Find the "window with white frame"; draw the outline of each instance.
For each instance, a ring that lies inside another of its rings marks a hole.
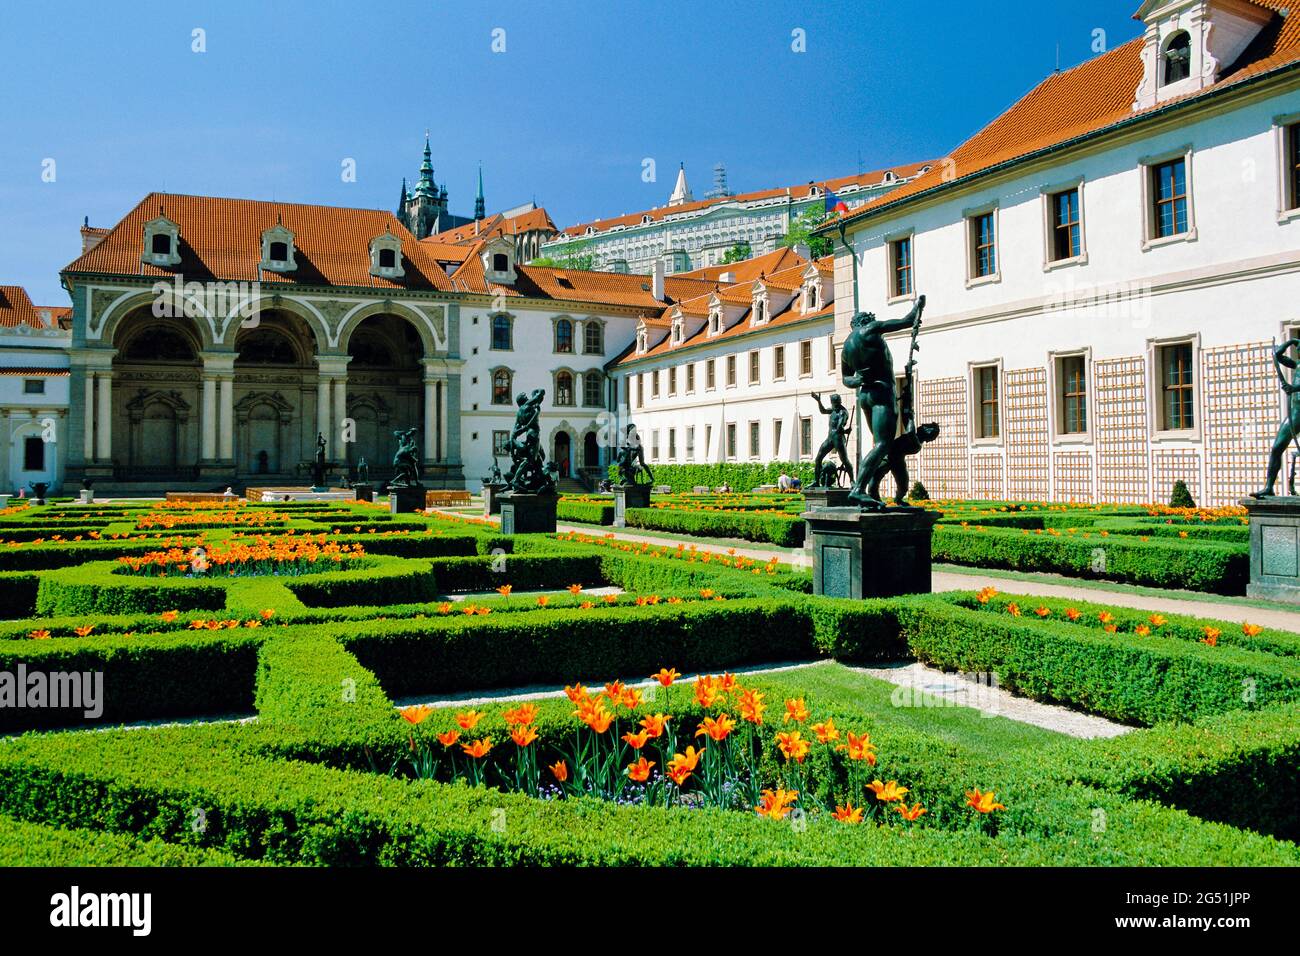
[[[786,374],[786,363],[785,356],[786,348],[785,344],[778,344],[773,348],[774,366],[774,379],[778,381],[784,381]]]
[[[651,398],[658,398],[660,394],[660,370],[656,369],[650,373],[651,379]]]
[[[695,457],[695,430],[694,426],[687,426],[685,434],[685,458],[689,461],[693,461]]]
[[[1168,238],[1188,233],[1190,226],[1187,163],[1186,157],[1178,157],[1148,166],[1150,198],[1148,211],[1150,227],[1149,238],[1154,239]]]
[[[890,294],[892,298],[903,298],[912,296],[914,292],[913,249],[913,237],[909,235],[892,241],[888,244],[890,275]]]
[[[716,387],[716,368],[714,358],[706,359],[705,367],[706,371],[706,390],[714,390]]]
[[[969,278],[975,280],[992,278],[998,274],[998,255],[996,225],[996,211],[992,209],[970,215],[967,220],[970,255]]]
[[[973,366],[972,373],[974,408],[975,438],[982,440],[996,440],[1000,434],[1000,367],[996,364]]]
[[[783,420],[778,418],[773,421],[773,458],[779,457],[781,450],[781,444],[783,429]]]
[[[811,340],[803,340],[799,343],[800,357],[800,368],[799,373],[801,377],[809,377],[813,374],[812,361],[812,344]]]
[[[1086,434],[1089,429],[1088,384],[1088,364],[1086,355],[1082,353],[1055,357],[1056,407],[1057,431],[1060,436],[1074,436]]]
[[[749,456],[753,459],[757,459],[761,457],[761,426],[759,421],[749,421]]]
[[[645,390],[644,373],[638,373],[636,377],[637,383],[637,407],[642,408],[645,404]]]
[[[736,357],[734,354],[726,356],[726,385],[730,387],[735,386],[737,382],[736,371]]]
[[[736,423],[727,423],[726,428],[726,456],[730,459],[735,459],[737,456],[737,446]]]
[[[1162,431],[1186,431],[1195,428],[1195,349],[1192,341],[1161,344],[1155,348],[1158,391],[1158,428]]]
[[[1047,247],[1049,262],[1060,262],[1080,258],[1083,253],[1083,239],[1081,205],[1081,190],[1077,185],[1069,188],[1050,193],[1046,197],[1048,207],[1049,231]]]
[[[692,361],[685,366],[685,390],[687,394],[692,394],[695,390],[695,365]]]
[[[1283,211],[1300,211],[1300,118],[1294,118],[1289,122],[1280,125],[1282,164],[1282,184],[1281,189]]]
[[[675,396],[677,392],[677,366],[672,366],[667,369],[668,391],[668,396]]]
[[[813,456],[813,432],[812,427],[813,423],[811,417],[800,417],[800,454],[801,458],[809,458]]]
[[[760,352],[752,349],[749,353],[749,370],[748,383],[751,385],[759,384],[760,380]]]

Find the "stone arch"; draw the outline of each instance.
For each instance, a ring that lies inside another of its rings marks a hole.
[[[239,470],[247,475],[273,474],[287,470],[287,459],[290,454],[289,440],[295,409],[279,392],[255,391],[244,396],[233,405],[235,432],[234,447]]]
[[[183,459],[188,457],[185,439],[192,406],[179,391],[141,388],[124,405],[128,427],[127,462],[133,476],[171,476],[184,464]]]
[[[278,294],[266,294],[249,298],[245,312],[250,318],[240,318],[241,307],[237,307],[224,316],[220,344],[233,347],[242,328],[255,328],[262,311],[287,313],[303,321],[312,334],[317,354],[328,350],[330,338],[327,326],[320,313],[303,301]]]
[[[111,343],[115,340],[123,323],[140,317],[141,310],[147,309],[148,316],[162,321],[169,320],[192,327],[197,336],[200,351],[212,348],[216,338],[214,317],[208,314],[201,302],[195,302],[188,306],[177,302],[174,285],[160,281],[148,290],[140,290],[115,299],[97,317],[95,306],[104,292],[96,289],[87,328],[87,336],[100,342]],[[154,315],[156,303],[160,303],[164,314]]]
[[[413,326],[420,338],[425,358],[445,351],[447,347],[446,322],[445,310],[442,315],[442,330],[437,329],[435,322],[416,310],[401,303],[387,301],[373,302],[355,309],[344,319],[338,334],[338,350],[346,354],[352,334],[367,319],[377,315],[391,315],[404,319]]]
[[[550,430],[545,447],[548,460],[553,461],[561,478],[571,477],[575,470],[575,454],[580,453],[582,448],[576,428],[565,419]],[[557,455],[557,451],[565,452],[564,456]]]

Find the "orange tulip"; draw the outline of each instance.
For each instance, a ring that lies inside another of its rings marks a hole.
[[[546,607],[549,603],[549,599],[546,595],[542,595],[537,598],[537,605],[540,607]]]
[[[584,601],[579,604],[580,609],[589,610],[593,608],[594,606],[593,602],[589,601]]]
[[[604,685],[605,692],[611,701],[617,704],[621,699],[625,690],[625,685],[620,681],[615,681]]]
[[[1018,604],[1012,602],[1007,604],[1006,609],[1009,614],[1015,617],[1021,616],[1021,612]]]
[[[260,613],[261,619],[268,620],[275,615],[276,611],[273,609],[267,608],[269,609],[263,609]]]
[[[784,819],[790,812],[794,803],[798,796],[798,791],[788,791],[784,789],[772,790],[768,789],[761,792],[762,802],[755,809],[759,816],[765,816],[774,820]]]
[[[1167,621],[1163,615],[1158,614],[1154,614],[1149,617],[1149,623],[1154,627],[1158,628],[1164,625]]]
[[[1051,612],[1046,606],[1040,606],[1035,609],[1035,614],[1041,618],[1044,618],[1050,616]]]
[[[412,725],[418,725],[428,718],[432,714],[434,709],[430,706],[426,705],[413,705],[402,709],[399,713],[402,718]]]
[[[849,824],[857,824],[861,822],[863,818],[864,809],[862,807],[854,808],[850,802],[843,806],[837,805],[835,812],[832,815],[835,820]]]
[[[647,715],[640,721],[640,725],[644,728],[651,738],[657,738],[661,736],[664,730],[666,722],[670,719],[669,715],[660,714]]]
[[[738,705],[742,719],[757,725],[761,724],[766,706],[763,702],[764,693],[751,689],[742,692],[738,701]]]
[[[640,750],[652,736],[648,730],[644,729],[635,733],[630,731],[624,734],[621,739],[635,750]]]
[[[77,636],[82,637],[89,635],[94,629],[96,625],[82,625],[74,628],[74,632]]]
[[[1242,623],[1242,631],[1245,636],[1251,637],[1256,636],[1262,632],[1263,628],[1262,626],[1247,622]]]
[[[583,590],[582,585],[578,584],[572,584],[568,586],[568,590],[571,595],[576,596]]]
[[[1150,628],[1145,625],[1138,625],[1134,628],[1137,635],[1142,637],[1149,636],[1150,632]]]
[[[972,791],[966,792],[967,804],[980,813],[987,814],[996,810],[1005,809],[1004,805],[995,801],[995,791],[982,792],[977,788]]]
[[[161,612],[160,617],[164,622],[169,623],[173,622],[179,617],[179,612],[175,610]]]
[[[658,681],[660,685],[666,688],[672,685],[681,675],[676,669],[661,668],[659,672],[651,675],[651,679]]]
[[[536,704],[525,703],[516,708],[504,711],[502,715],[505,722],[510,726],[532,724],[540,711]]]
[[[565,686],[564,692],[570,701],[575,704],[588,699],[589,693],[582,683],[571,686]]]
[[[997,589],[991,586],[988,586],[981,589],[976,596],[980,604],[987,604],[998,593]]]
[[[197,630],[200,629],[206,629],[207,625],[206,621],[202,619],[195,619],[189,622],[188,628]]]
[[[486,755],[492,748],[492,742],[491,738],[484,738],[461,746],[462,751],[472,758],[477,759],[481,758]]]
[[[1103,629],[1106,633],[1110,633],[1112,634],[1117,633],[1117,624],[1106,624]]]
[[[708,675],[699,675],[694,684],[694,691],[696,702],[703,708],[708,708],[714,705],[722,694],[722,690],[717,679]]]
[[[909,809],[904,801],[893,806],[895,810],[900,813],[905,820],[914,821],[924,814],[928,812],[918,801]]]
[[[1067,609],[1065,613],[1067,617],[1070,621],[1077,621],[1081,615],[1077,609],[1072,607]]]
[[[867,788],[875,793],[877,800],[885,802],[901,801],[904,795],[910,792],[908,788],[900,787],[894,779],[884,783],[877,779],[867,784]]]
[[[567,781],[569,776],[567,765],[563,759],[547,767],[558,782],[563,783]]]
[[[451,602],[441,602],[438,608],[439,613],[444,615],[450,613],[453,606]]]
[[[797,731],[777,733],[776,738],[780,750],[787,760],[793,760],[798,763],[802,763],[812,748],[810,742],[802,738],[801,733]]]
[[[1113,615],[1109,612],[1103,611],[1099,613],[1098,618],[1101,623],[1106,624],[1113,621]]]
[[[473,730],[483,717],[484,713],[471,710],[465,712],[457,713],[455,718],[458,725],[462,730],[468,731]]]
[[[846,749],[851,760],[863,760],[873,767],[877,763],[877,758],[874,752],[876,748],[870,739],[869,734],[856,735],[850,730],[847,735],[848,741],[847,745],[841,745],[841,749]]]
[[[802,723],[809,719],[810,713],[806,705],[804,697],[796,699],[787,699],[785,702],[785,713],[783,717],[783,723],[793,720]]]
[[[825,721],[811,726],[811,728],[820,743],[827,744],[839,739],[840,735],[831,718],[829,718]]]
[[[628,777],[635,782],[645,782],[649,777],[651,769],[655,765],[655,761],[649,761],[643,756],[636,762],[629,765],[626,770]]]
[[[450,730],[445,732],[438,734],[436,739],[445,747],[450,747],[456,743],[460,738],[460,731]]]
[[[39,640],[50,639],[52,633],[47,629],[37,629],[29,632],[30,638]]]
[[[512,591],[512,586],[508,584],[497,587],[497,592],[503,596],[508,597]]]
[[[1207,625],[1203,627],[1203,634],[1204,632],[1206,642],[1213,641],[1217,642],[1217,638],[1221,635],[1221,629]]]
[[[702,721],[694,736],[706,735],[716,742],[722,742],[735,729],[735,722],[726,714],[721,714],[716,719],[707,715]]]
[[[475,609],[475,613],[480,616],[485,616],[491,613],[491,608],[484,606],[482,606]]]
[[[539,737],[536,731],[531,725],[520,725],[511,729],[510,735],[514,743],[520,747],[527,747]]]
[[[615,594],[607,594],[603,596],[603,601],[607,604],[615,604],[619,597]]]
[[[714,589],[706,588],[700,590],[700,596],[705,599],[709,599],[715,596],[715,592],[712,590]]]
[[[698,751],[693,745],[687,747],[685,753],[675,754],[668,764],[668,772],[670,777],[679,788],[689,776],[694,772],[703,753],[703,749]]]

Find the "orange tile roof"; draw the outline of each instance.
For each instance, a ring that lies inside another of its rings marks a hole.
[[[20,326],[26,326],[37,329],[47,329],[60,324],[59,320],[65,315],[70,315],[71,309],[67,307],[38,307],[34,305],[25,289],[16,285],[0,285],[0,328],[16,328]],[[46,322],[41,313],[48,308],[50,315],[50,321]]]
[[[391,289],[447,290],[451,283],[440,264],[389,211],[173,194],[150,193],[94,247],[66,266],[64,272],[160,277],[182,274],[187,281],[223,280],[316,286],[346,286]],[[144,224],[162,214],[178,224],[181,238],[181,263],[172,269],[141,263]],[[283,274],[260,270],[262,232],[280,223],[294,234],[296,271]],[[405,276],[395,281],[370,275],[369,242],[386,231],[401,239]]]
[[[736,282],[752,281],[763,274],[771,274],[797,263],[806,265],[806,261],[791,248],[783,247],[776,250],[738,262],[722,265],[705,266],[695,270],[676,274],[684,277],[709,279],[718,282],[723,274],[730,273]]]
[[[434,258],[440,262],[457,264],[462,263],[474,253],[474,246],[462,244],[452,244],[434,241],[433,237],[428,237],[419,241],[421,246]]]
[[[821,229],[872,217],[918,196],[968,181],[980,174],[1083,137],[1149,117],[1174,105],[1191,101],[1275,70],[1295,66],[1300,60],[1300,12],[1274,17],[1233,65],[1229,65],[1217,83],[1196,92],[1135,112],[1133,102],[1144,71],[1140,54],[1145,40],[1140,36],[1065,72],[1049,76],[1019,101],[952,152],[948,160],[939,162],[929,171]],[[1294,0],[1249,0],[1255,4],[1281,14]]]
[[[435,234],[421,241],[455,244],[473,243],[500,235],[512,235],[533,231],[548,231],[554,234],[558,231],[545,209],[539,207],[511,217],[498,213],[481,220]]]
[[[790,306],[761,325],[752,326],[747,315],[718,334],[709,336],[706,324],[679,344],[673,345],[669,335],[641,355],[630,349],[610,364],[619,366],[656,358],[694,346],[710,345],[801,323],[834,317],[834,306],[830,305],[810,313],[802,313],[795,308],[797,299]]]
[[[69,369],[65,368],[38,366],[9,366],[0,368],[0,376],[49,377],[66,377],[70,375]]]
[[[788,192],[795,201],[806,199],[814,186],[824,189],[829,187],[833,191],[842,190],[851,185],[881,185],[887,172],[892,172],[901,179],[905,180],[918,174],[921,169],[934,161],[896,165],[887,170],[881,170],[784,187],[769,188],[730,196],[699,200],[672,206],[663,206],[626,215],[574,225],[564,229],[563,234],[578,237],[590,227],[601,233],[618,225],[629,226],[640,224],[645,216],[655,223],[667,217],[703,209],[726,202],[749,202],[782,197]]]

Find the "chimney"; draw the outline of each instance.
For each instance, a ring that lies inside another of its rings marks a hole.
[[[653,266],[651,285],[651,294],[658,301],[663,302],[665,299],[665,267],[662,259],[656,259]]]
[[[800,242],[802,243],[796,243],[793,248],[796,255],[805,260],[811,260],[811,250],[809,244]]]
[[[726,271],[719,274],[718,279],[720,283],[731,283],[736,282],[735,273],[730,271]]]

